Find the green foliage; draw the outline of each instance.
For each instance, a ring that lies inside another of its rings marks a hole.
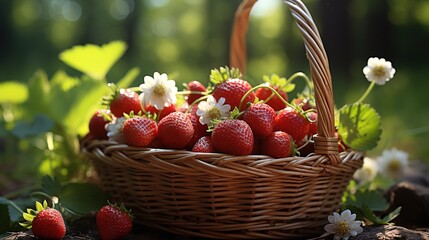
[[[263,81],[270,84],[271,85],[277,87],[287,93],[290,92],[294,91],[295,87],[295,84],[291,83],[288,83],[287,79],[285,78],[279,77],[279,75],[275,74],[270,75],[272,76],[264,75],[263,77]]]
[[[59,57],[63,62],[72,67],[78,70],[95,79],[100,80],[104,80],[107,73],[111,68],[122,56],[124,54],[127,47],[125,43],[121,41],[114,41],[109,43],[102,46],[98,46],[93,44],[88,44],[84,46],[76,46],[60,53]]]
[[[220,69],[213,69],[211,70],[210,79],[211,83],[215,84],[216,85],[221,83],[229,79],[236,78],[240,78],[243,76],[242,75],[239,69],[235,68],[231,68],[231,69],[227,66],[223,67],[218,68]]]
[[[5,204],[0,204],[0,234],[6,232],[9,228],[11,223],[10,222],[10,218],[8,206]]]
[[[358,219],[363,221],[368,224],[372,224],[379,225],[388,224],[400,214],[401,206],[386,215],[386,216],[382,218],[378,215],[385,212],[389,206],[389,204],[383,196],[384,192],[380,190],[369,190],[368,188],[364,187],[357,188],[353,180],[349,189],[355,189],[354,193],[349,192],[351,191],[346,192],[343,198],[343,208],[348,209],[355,213]]]
[[[377,146],[378,141],[380,140],[381,130],[381,120],[379,114],[369,105],[360,103],[356,103],[352,105],[346,105],[338,111],[338,132],[342,140],[349,146],[353,149],[360,151],[365,151],[370,150]]]
[[[50,131],[53,127],[53,123],[51,119],[45,115],[41,114],[36,114],[32,120],[28,122],[24,120],[16,122],[16,126],[12,129],[12,133],[19,138],[23,139],[24,138],[35,137],[45,132]]]
[[[87,183],[71,183],[64,186],[59,197],[61,206],[65,208],[69,211],[79,215],[84,215],[89,213],[98,211],[103,205],[105,205],[108,199],[108,195],[95,186]]]
[[[0,103],[9,103],[18,104],[24,102],[28,97],[28,89],[24,84],[12,81],[8,81],[0,83]]]

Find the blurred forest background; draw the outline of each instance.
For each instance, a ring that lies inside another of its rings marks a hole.
[[[113,67],[106,78],[113,82],[118,80],[132,67],[140,67],[140,75],[132,85],[139,85],[144,75],[151,75],[156,71],[174,74],[179,89],[182,81],[199,80],[208,84],[210,70],[229,64],[229,43],[234,13],[241,1],[237,0],[114,0],[95,1],[74,0],[16,0],[0,2],[0,82],[11,80],[26,84],[38,69],[44,70],[50,79],[59,69],[75,77],[81,74],[67,66],[57,58],[60,52],[73,46],[90,43],[101,45],[114,40],[124,40],[128,46],[126,53]],[[375,157],[385,148],[396,147],[409,153],[411,159],[429,162],[429,113],[427,105],[429,98],[429,59],[429,0],[305,0],[319,28],[330,60],[336,105],[340,108],[343,104],[355,102],[369,85],[362,72],[369,57],[382,57],[392,62],[397,71],[395,78],[384,86],[375,88],[367,100],[382,116],[383,134],[379,146],[367,154]],[[274,73],[287,77],[298,71],[309,73],[302,40],[285,4],[279,0],[259,0],[252,11],[248,35],[248,65],[247,80],[254,84],[262,82],[262,76]],[[46,168],[46,154],[36,154],[37,151],[49,149],[40,145],[35,138],[21,139],[10,133],[11,120],[5,109],[12,106],[4,102],[0,107],[0,188],[3,194],[14,187],[13,182],[30,182],[40,175],[52,173],[52,168]],[[56,161],[62,162],[62,155],[56,155]]]

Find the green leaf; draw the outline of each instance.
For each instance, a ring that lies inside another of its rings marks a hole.
[[[51,102],[52,116],[55,121],[62,124],[70,134],[84,134],[89,130],[87,125],[92,115],[99,106],[100,100],[107,89],[106,84],[100,81],[85,76],[81,79],[68,76],[65,72],[59,71],[54,76],[52,80],[51,93]]]
[[[47,116],[40,114],[36,114],[36,115],[30,122],[22,121],[17,122],[15,126],[12,130],[12,133],[19,138],[23,139],[28,137],[37,136],[42,133],[44,133],[52,129],[53,125],[53,123]]]
[[[210,79],[211,82],[216,85],[221,83],[229,79],[234,78],[241,78],[242,76],[241,72],[236,68],[230,68],[226,66],[227,67],[221,67],[218,69],[213,69],[211,70]]]
[[[39,113],[43,113],[48,116],[50,116],[50,111],[49,105],[48,98],[50,91],[50,86],[48,78],[45,72],[39,70],[31,78],[28,83],[29,94],[27,100],[24,104],[24,107],[26,110],[27,117],[32,117],[30,116]]]
[[[56,177],[52,178],[52,177],[45,175],[47,176],[43,176],[41,182],[42,191],[47,194],[51,196],[58,196],[61,194],[62,190],[62,186],[58,179]]]
[[[70,210],[75,213],[84,215],[98,210],[108,202],[109,196],[94,185],[86,183],[71,183],[64,186],[63,191],[59,199],[62,206]]]
[[[387,223],[391,222],[394,219],[398,216],[399,216],[401,209],[401,207],[399,207],[397,208],[384,217],[382,220],[383,221]]]
[[[104,80],[106,75],[111,68],[122,56],[127,48],[126,44],[122,41],[114,41],[107,44],[100,46],[91,44],[75,46],[70,49],[63,51],[59,56],[60,60],[66,64],[78,70],[95,79],[100,80]]]
[[[355,194],[350,196],[350,198],[346,200],[346,204],[351,204],[356,206],[359,207],[367,206],[370,210],[375,211],[383,211],[387,209],[388,205],[388,203],[384,197],[382,191],[376,191],[378,190],[371,191],[367,189],[359,189],[357,190],[356,190]]]
[[[4,232],[8,231],[8,230],[10,226],[10,217],[9,213],[8,206],[4,204],[0,204],[0,233],[4,233]]]
[[[132,83],[138,76],[140,73],[140,69],[136,67],[128,71],[126,75],[120,80],[119,80],[117,84],[116,84],[119,89],[122,88],[128,88]]]
[[[377,144],[380,138],[381,132],[381,120],[379,114],[371,106],[367,104],[358,103],[351,105],[346,105],[339,110],[338,132],[341,138],[347,145],[353,149],[360,151],[365,151],[373,149]]]
[[[10,103],[17,104],[22,103],[26,101],[28,97],[28,90],[27,86],[21,83],[16,82],[12,81],[8,81],[0,83],[0,103]]]

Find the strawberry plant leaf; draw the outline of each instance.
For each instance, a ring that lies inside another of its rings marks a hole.
[[[18,121],[15,126],[12,130],[12,133],[19,138],[23,139],[24,138],[35,136],[48,131],[52,129],[53,125],[53,122],[46,116],[41,114],[37,114],[30,122],[24,121]]]
[[[52,177],[45,175],[47,176],[42,177],[41,183],[42,191],[51,196],[58,196],[60,195],[62,190],[62,186],[58,179],[56,177],[52,178]]]
[[[401,209],[401,207],[399,207],[397,208],[384,217],[382,220],[383,221],[387,223],[391,222],[394,219],[398,216],[399,216]]]
[[[121,88],[128,88],[132,83],[138,76],[140,73],[140,69],[136,67],[131,69],[130,69],[122,79],[118,81],[119,82],[115,85],[120,89]]]
[[[21,83],[13,81],[8,81],[0,83],[0,103],[10,103],[17,104],[22,103],[26,101],[28,97],[28,90],[27,86]]]
[[[28,89],[29,89],[27,101],[25,102],[23,107],[26,111],[27,116],[30,117],[38,113],[44,113],[49,116],[51,110],[49,107],[48,97],[50,92],[50,86],[48,78],[45,72],[41,71],[37,71],[28,82]]]
[[[64,186],[61,196],[59,197],[61,205],[66,208],[75,213],[84,215],[89,213],[95,211],[99,210],[106,203],[109,198],[109,196],[94,185],[86,183],[71,183]],[[90,199],[90,201],[87,200]]]
[[[127,48],[126,44],[122,41],[113,41],[109,43],[101,46],[91,44],[75,46],[60,53],[59,57],[61,61],[73,68],[84,73],[89,76],[95,79],[100,80],[104,80],[106,75],[111,68],[122,56]]]
[[[379,115],[374,108],[367,104],[357,103],[351,105],[346,105],[339,110],[338,117],[338,133],[342,140],[349,146],[353,149],[360,151],[365,151],[370,150],[376,146],[380,138],[381,132],[381,119]]]

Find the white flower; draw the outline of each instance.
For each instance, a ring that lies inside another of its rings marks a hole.
[[[403,176],[405,170],[408,165],[408,154],[405,152],[394,148],[391,149],[383,151],[382,155],[378,157],[377,161],[379,170],[379,172],[385,176],[393,179],[397,179]]]
[[[351,214],[351,211],[347,209],[340,214],[336,212],[328,217],[329,224],[324,227],[325,231],[331,234],[335,234],[334,239],[337,240],[347,240],[351,236],[355,236],[363,231],[361,225],[361,221],[355,221],[356,217],[356,214]]]
[[[125,117],[119,117],[121,118],[116,118],[106,125],[107,135],[109,138],[109,140],[114,141],[121,143],[123,142],[123,138],[122,131],[123,125],[126,119]]]
[[[378,170],[377,165],[377,163],[374,159],[367,157],[364,158],[364,163],[362,168],[356,171],[353,177],[354,177],[354,179],[358,180],[360,184],[364,184],[374,179],[377,174]]]
[[[198,109],[196,113],[200,118],[199,119],[200,123],[204,125],[205,124],[209,125],[211,122],[211,120],[218,119],[229,116],[229,112],[231,108],[232,107],[228,104],[224,104],[225,102],[225,98],[221,97],[217,103],[216,100],[213,96],[209,96],[207,100],[208,101],[203,101],[198,104]]]
[[[393,78],[396,71],[392,66],[391,62],[387,61],[383,58],[372,57],[374,58],[369,58],[368,61],[367,66],[363,68],[363,72],[365,76],[370,82],[374,82],[379,85],[383,85],[388,81]]]
[[[167,74],[163,73],[164,74],[160,74],[156,71],[153,78],[150,76],[144,76],[144,83],[139,86],[141,93],[140,97],[142,106],[152,105],[159,110],[163,109],[165,105],[166,106],[173,104],[175,104],[177,100],[176,95],[178,89],[175,85],[175,80],[169,80]]]

